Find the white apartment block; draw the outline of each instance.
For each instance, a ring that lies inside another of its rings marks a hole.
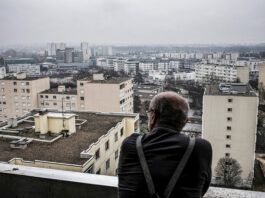
[[[213,182],[218,182],[220,178],[216,177],[215,170],[219,159],[223,157],[230,157],[236,159],[241,166],[243,171],[241,176],[243,180],[243,185],[251,185],[254,171],[255,149],[257,124],[258,104],[258,98],[256,94],[249,85],[241,83],[233,83],[229,84],[221,83],[219,86],[215,85],[207,86],[203,98],[202,132],[202,137],[210,142],[212,146],[213,152],[212,168],[213,174]]]
[[[44,78],[40,78],[28,77],[24,74],[20,74],[15,77],[6,77],[0,80],[1,91],[0,94],[0,121],[8,120],[6,119],[10,118],[17,117],[25,115],[33,109],[38,107],[38,98],[37,94],[42,91],[46,90],[50,88],[50,82],[48,77]]]
[[[56,51],[57,49],[64,50],[66,46],[66,44],[64,43],[48,43],[47,46],[48,55],[50,56],[54,56],[56,55]]]
[[[17,73],[26,73],[28,77],[29,76],[39,76],[40,74],[40,65],[32,64],[9,64],[8,66],[8,70],[11,74],[12,72]]]
[[[6,68],[4,67],[0,67],[0,79],[4,78],[6,75]]]
[[[223,82],[235,82],[238,78],[241,82],[248,83],[249,79],[249,69],[248,67],[238,66],[225,65],[213,64],[207,64],[202,63],[195,65],[195,68],[196,82],[204,84],[211,83],[213,80]]]
[[[191,72],[187,73],[186,72],[176,73],[174,71],[173,76],[175,80],[183,80],[185,81],[186,80],[195,80],[195,72]]]
[[[138,69],[139,69],[139,61],[137,61],[127,60],[124,65],[124,69],[125,73],[134,75],[136,74]]]

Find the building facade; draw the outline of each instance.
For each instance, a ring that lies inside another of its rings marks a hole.
[[[0,87],[1,85],[0,108],[0,121],[7,120],[9,118],[22,116],[28,113],[34,108],[38,108],[38,93],[50,88],[50,82],[48,77],[42,78],[27,77],[22,74],[15,77],[7,77],[1,80]]]
[[[202,134],[202,137],[210,142],[212,146],[213,152],[212,168],[213,174],[213,182],[217,182],[221,178],[216,177],[215,170],[219,159],[225,157],[230,157],[236,159],[242,168],[242,173],[243,185],[251,185],[254,171],[255,149],[257,124],[258,102],[258,98],[256,94],[249,85],[238,83],[226,84],[222,83],[218,86],[216,85],[208,86],[205,91],[203,98]]]
[[[8,70],[11,74],[12,72],[15,73],[26,73],[28,77],[29,76],[39,76],[40,74],[40,65],[34,64],[9,64],[8,66]]]

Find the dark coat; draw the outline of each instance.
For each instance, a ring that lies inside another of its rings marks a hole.
[[[169,126],[162,126],[165,128],[155,128],[149,133],[144,135],[142,139],[143,150],[152,176],[156,191],[161,196],[186,149],[188,144],[188,136],[187,136],[176,131],[171,131]],[[202,197],[206,192],[209,186],[211,179],[211,169],[212,151],[211,144],[207,141],[200,138],[196,138],[195,146],[190,158],[187,163],[170,197],[185,198],[195,198]],[[144,198],[149,197],[146,183],[138,157],[136,149],[136,140],[139,134],[135,133],[125,139],[122,145],[120,153],[118,173],[119,181],[118,189],[120,198]]]

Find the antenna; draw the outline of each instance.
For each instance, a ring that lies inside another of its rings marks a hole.
[[[64,107],[63,103],[64,99],[64,91],[62,91],[62,110],[63,124],[63,130],[65,126],[64,123]]]

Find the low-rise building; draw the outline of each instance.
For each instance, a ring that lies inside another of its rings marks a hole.
[[[151,101],[153,97],[159,93],[163,92],[163,88],[162,86],[150,85],[134,85],[133,90],[134,88],[134,95],[139,97],[142,102],[147,101]]]
[[[34,111],[29,115],[17,120],[15,119],[4,125],[2,125],[0,135],[0,161],[11,164],[72,171],[108,175],[116,175],[121,144],[126,137],[138,130],[139,126],[139,114],[109,113],[110,114],[79,111],[63,112],[63,113],[40,110],[37,112]],[[10,131],[14,132],[10,136]]]

